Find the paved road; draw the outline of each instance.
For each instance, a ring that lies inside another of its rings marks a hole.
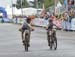
[[[31,45],[29,49],[29,52],[25,52],[24,49],[24,48],[21,42],[20,31],[19,33],[18,29],[20,26],[12,24],[0,24],[0,57],[75,57],[75,32],[69,32],[61,31],[57,31],[58,45],[58,49],[56,51],[52,50],[51,51],[47,45],[46,32],[46,30],[42,28],[36,28],[34,32],[32,32],[31,37],[31,43],[30,41]]]

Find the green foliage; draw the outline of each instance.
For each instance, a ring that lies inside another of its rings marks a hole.
[[[54,0],[46,0],[44,1],[45,5],[45,8],[49,8],[47,7],[54,5]]]
[[[45,8],[47,8],[54,5],[54,1],[56,0],[38,0],[38,2],[35,0],[34,1],[34,3],[33,1],[34,6],[32,6],[36,8],[37,4],[35,3],[38,3],[38,7],[41,8],[43,3],[45,4]],[[22,8],[30,6],[29,5],[29,3],[28,5],[27,0],[22,0]],[[17,8],[21,8],[21,0],[17,0],[16,8],[17,6]],[[63,3],[63,0],[58,0],[62,3]]]
[[[29,5],[27,1],[28,0],[22,0],[22,8],[28,7]],[[16,5],[17,8],[21,8],[21,0],[17,0]]]
[[[63,5],[64,0],[59,0]]]
[[[42,7],[43,0],[34,0],[34,5],[35,9],[37,6],[37,4],[39,8],[43,8]]]
[[[44,0],[45,6],[45,8],[47,8],[54,5],[54,0]],[[63,0],[58,0],[62,3],[63,3]]]

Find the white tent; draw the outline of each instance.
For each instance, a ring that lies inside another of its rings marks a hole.
[[[21,16],[21,10],[20,10],[15,7],[13,7],[13,15],[19,16],[20,14]]]
[[[55,13],[56,15],[61,14],[61,11],[60,11],[62,7],[62,5],[59,0],[55,8]]]
[[[6,8],[5,9],[7,13],[8,17],[9,18],[11,19],[12,17],[12,8],[8,7]]]
[[[6,8],[7,13],[8,15],[11,14],[16,15],[21,14],[21,11],[20,11],[15,7],[11,8]]]
[[[60,1],[58,1],[57,5],[57,9],[58,8],[62,7],[62,3],[61,5]]]
[[[5,9],[7,13],[8,14],[12,14],[12,8],[9,7],[5,8]]]
[[[6,9],[8,17],[11,17],[12,19],[12,15],[14,15],[19,16],[23,14],[24,16],[35,15],[37,14],[37,10],[38,9],[34,8],[29,7],[31,8],[27,8],[17,9],[16,7],[10,8],[12,7],[7,7]],[[23,11],[23,12],[22,13],[22,11]]]
[[[6,10],[8,17],[12,18],[12,15],[17,15],[15,16],[21,15],[21,11],[15,7],[11,8],[12,7],[8,7],[4,10]]]
[[[23,10],[23,15],[27,15],[25,16],[32,15],[36,15],[37,13],[37,9],[33,8],[25,8],[21,9]]]

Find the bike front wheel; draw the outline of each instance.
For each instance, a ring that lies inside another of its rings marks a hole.
[[[54,50],[58,49],[57,48],[57,38],[55,37],[53,45],[54,45]]]
[[[28,51],[28,46],[29,48],[28,43],[28,37],[29,37],[27,33],[25,36],[25,43],[24,48],[25,46],[25,51],[29,52]]]

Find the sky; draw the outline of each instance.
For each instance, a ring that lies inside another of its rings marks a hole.
[[[7,7],[11,5],[11,1],[13,1],[13,3],[16,3],[16,0],[0,0],[0,7]]]
[[[9,7],[12,3],[11,2],[13,1],[13,3],[17,3],[16,2],[16,0],[5,0],[0,0],[0,7]],[[33,0],[27,0],[30,1],[35,1]]]

